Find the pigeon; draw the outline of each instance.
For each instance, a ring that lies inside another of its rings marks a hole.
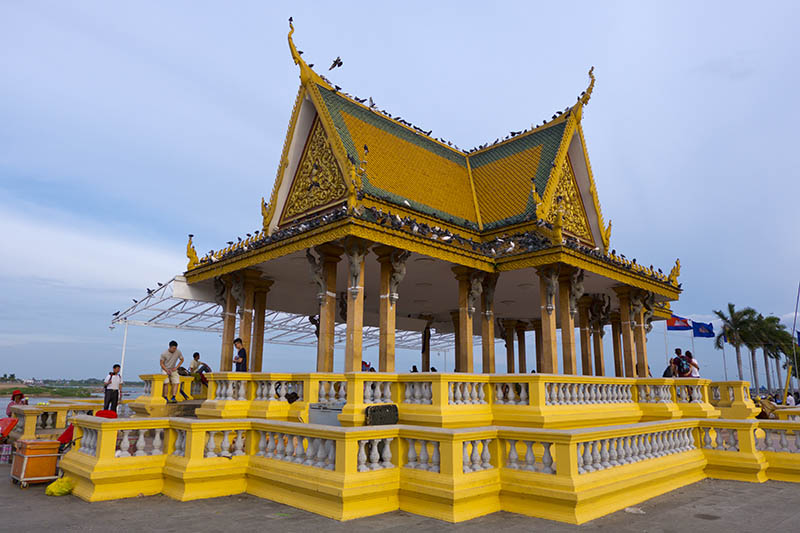
[[[368,98],[369,106],[371,109],[375,107],[377,107],[376,106],[372,98],[370,97]]]
[[[154,291],[152,289],[148,288],[146,288],[146,291],[148,295],[152,294]]]
[[[159,282],[157,282],[157,283],[159,287],[163,286],[163,283]]]
[[[367,144],[364,144],[364,152],[365,156],[367,155],[369,151],[368,146]]]
[[[135,299],[132,299],[132,300],[134,304],[138,303],[139,302]]]
[[[227,241],[228,246],[229,245],[233,245],[233,241]]]
[[[120,313],[120,311],[117,311],[111,315],[114,316],[115,316],[115,317],[119,315]]]
[[[288,20],[290,24],[291,23],[293,22],[293,17],[290,16]]]
[[[335,69],[333,68],[341,67],[343,63],[340,57],[338,55],[333,61],[330,67],[329,66],[329,71]]]
[[[313,62],[312,64],[311,62],[309,65],[308,63],[309,68],[313,68],[314,66]]]

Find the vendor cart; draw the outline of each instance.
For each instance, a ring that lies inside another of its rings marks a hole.
[[[52,481],[58,478],[57,471],[58,461],[63,454],[59,452],[60,441],[56,440],[22,440],[17,442],[17,448],[14,452],[14,457],[10,476],[13,483],[19,484],[20,488],[25,488],[31,483],[42,483]]]

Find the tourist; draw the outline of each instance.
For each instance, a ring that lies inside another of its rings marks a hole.
[[[788,394],[786,398],[786,406],[795,406],[796,404],[795,399],[793,394]]]
[[[11,408],[15,406],[28,405],[28,401],[20,390],[17,389],[12,392],[11,396],[11,400],[7,406],[6,411],[7,418],[12,416]]]
[[[104,378],[104,400],[103,409],[106,410],[117,411],[118,404],[121,397],[123,380],[120,372],[121,368],[120,364],[114,364],[110,373]]]
[[[168,349],[161,354],[160,359],[160,364],[162,371],[167,377],[164,386],[164,394],[165,398],[169,397],[168,402],[173,403],[177,402],[176,398],[180,385],[180,376],[176,370],[183,364],[184,360],[182,353],[178,348],[178,342],[171,340]],[[171,392],[168,396],[168,391]]]
[[[685,360],[689,363],[690,367],[690,377],[695,378],[700,378],[699,369],[699,364],[690,351],[687,350],[685,354]]]
[[[243,342],[241,338],[236,338],[234,341],[234,346],[237,351],[233,358],[235,365],[234,371],[239,372],[247,372],[247,352],[243,346]]]
[[[675,357],[670,360],[670,368],[671,366],[672,377],[691,377],[691,366],[683,354],[681,348],[675,348]]]
[[[200,356],[199,352],[194,352],[192,361],[190,364],[189,372],[195,377],[195,380],[200,381],[207,386],[208,384],[207,380],[204,375],[205,372],[212,372],[211,367],[205,363],[200,361]]]

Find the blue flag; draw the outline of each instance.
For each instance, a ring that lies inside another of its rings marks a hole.
[[[713,338],[715,335],[713,329],[713,325],[710,323],[705,323],[694,321],[692,321],[693,337],[700,337]]]
[[[800,330],[799,330],[797,332],[796,330],[797,339],[797,343],[799,347],[800,345]]]

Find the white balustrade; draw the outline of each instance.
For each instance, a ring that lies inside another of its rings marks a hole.
[[[794,453],[800,453],[800,428],[792,429],[790,434],[788,429],[764,428],[760,428],[764,433],[763,439],[758,437],[758,429],[754,429],[754,437],[757,450],[764,451]]]
[[[388,403],[392,403],[391,382],[381,382],[365,381],[363,385],[363,400],[365,404]]]
[[[406,459],[403,466],[407,468],[430,471],[436,473],[440,472],[440,443],[437,441],[432,441],[420,439],[414,439],[404,438],[407,448]]]
[[[402,403],[409,404],[424,404],[428,405],[432,404],[432,382],[415,382],[400,382],[399,384],[403,392]]]
[[[739,451],[738,432],[736,429],[724,428],[714,428],[714,434],[713,445],[709,427],[704,427],[699,429],[702,433],[700,441],[703,448],[708,449],[712,449],[722,451]]]
[[[161,428],[154,429],[119,430],[117,433],[117,440],[115,453],[115,457],[147,456],[162,455],[164,452],[164,438],[165,430]]]
[[[491,439],[485,439],[481,440],[474,440],[464,441],[462,447],[463,451],[462,462],[462,469],[464,473],[476,472],[493,468],[491,461],[491,454],[490,447]]]
[[[578,474],[590,473],[628,464],[688,451],[695,448],[694,441],[691,428],[680,428],[626,436],[593,440],[577,444]]]
[[[376,439],[362,440],[358,441],[357,470],[361,472],[391,468],[395,466],[392,462],[391,446],[392,438]]]
[[[346,381],[319,381],[318,402],[324,404],[331,404],[344,403],[346,400]]]
[[[485,389],[488,383],[464,382],[448,382],[448,403],[451,405],[472,405],[487,404]]]
[[[632,385],[626,384],[591,383],[569,383],[547,382],[545,386],[545,405],[581,405],[623,403],[633,403]]]
[[[279,401],[283,402],[287,401],[286,396],[293,392],[298,395],[298,401],[303,401],[303,381],[271,380],[260,380],[255,382],[255,394],[254,399],[257,401]]]
[[[516,439],[505,439],[508,444],[508,451],[506,457],[505,466],[512,469],[550,474],[556,474],[555,466],[550,449],[553,443]],[[541,454],[537,461],[535,450],[537,442],[541,446],[542,450]],[[519,447],[523,448],[523,452],[520,456]]]
[[[712,385],[710,386],[711,396],[711,401],[712,405],[717,405],[720,401],[721,403],[721,396],[720,387],[717,385]]]
[[[671,403],[672,401],[671,385],[638,385],[638,395],[640,403]]]
[[[504,405],[530,405],[529,387],[528,383],[496,383],[494,387],[495,396],[494,403]]]
[[[98,433],[97,429],[87,428],[84,427],[79,447],[78,452],[95,457],[97,449]]]
[[[144,395],[149,397],[152,393],[153,388],[153,384],[152,380],[146,379],[144,381]]]
[[[280,432],[258,431],[257,435],[259,440],[257,456],[279,460],[309,466],[331,470],[335,470],[336,448],[336,441],[331,439],[318,438]]]
[[[702,393],[702,386],[698,385],[682,385],[676,384],[676,398],[679,403],[702,403],[703,396]]]
[[[243,401],[247,399],[246,397],[247,381],[239,380],[215,379],[216,385],[215,400],[224,401]]]

